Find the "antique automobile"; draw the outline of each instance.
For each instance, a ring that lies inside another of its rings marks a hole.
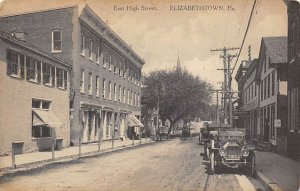
[[[247,145],[245,138],[245,129],[220,128],[210,137],[209,155],[211,170],[214,174],[216,170],[222,166],[226,166],[230,168],[240,168],[245,167],[251,176],[255,176],[255,156],[254,149],[251,145]]]

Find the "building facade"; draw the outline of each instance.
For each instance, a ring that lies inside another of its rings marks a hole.
[[[283,132],[286,137],[287,141],[287,154],[294,158],[300,158],[300,105],[299,100],[300,76],[299,78],[300,70],[300,35],[299,37],[300,29],[300,10],[299,1],[290,1],[287,3],[288,9],[288,117],[288,127],[287,131]]]
[[[4,17],[0,18],[1,27],[8,32],[17,31],[23,31],[28,33],[28,41],[45,51],[66,62],[72,65],[70,101],[71,144],[78,144],[80,138],[82,142],[89,142],[107,140],[127,136],[128,126],[132,127],[141,126],[137,119],[140,115],[141,76],[141,72],[144,62],[119,36],[86,5],[75,6]]]
[[[70,142],[70,137],[69,106],[70,84],[69,79],[71,67],[70,65],[37,48],[26,42],[26,35],[23,33],[14,33],[14,35],[0,31],[0,86],[3,91],[0,92],[0,133],[1,137],[0,142],[1,146],[0,151],[0,155],[9,154],[11,151],[13,142],[17,145],[16,152],[19,153],[50,149],[51,147],[52,139],[60,139],[64,147],[68,146]],[[21,39],[15,37],[22,37],[22,41]]]

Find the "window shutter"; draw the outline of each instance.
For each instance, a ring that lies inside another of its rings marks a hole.
[[[7,53],[6,51],[7,55],[6,54],[7,67],[7,73],[9,76],[12,72],[11,71],[11,56],[12,58],[11,50],[7,49]]]
[[[41,80],[41,62],[39,61],[36,62],[37,66],[37,71],[36,71],[38,75],[37,78],[39,79],[37,79],[40,84]]]

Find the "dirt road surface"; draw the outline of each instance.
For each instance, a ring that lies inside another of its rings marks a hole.
[[[99,190],[110,191],[112,190],[123,191],[132,190],[130,191],[140,190],[151,191],[155,190],[166,191],[174,190],[179,191],[191,190],[216,191],[227,191],[256,190],[249,183],[246,176],[232,173],[227,173],[216,175],[209,175],[208,163],[200,154],[203,147],[197,144],[197,138],[195,137],[191,140],[185,140],[175,139],[168,141],[163,141],[155,144],[143,146],[134,149],[122,151],[99,157],[78,160],[65,165],[55,165],[37,170],[37,171],[3,179],[0,183],[0,191],[19,190],[25,191],[29,190],[38,191],[69,191]]]

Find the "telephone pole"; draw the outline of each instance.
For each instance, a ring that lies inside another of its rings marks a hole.
[[[236,55],[232,55],[228,53],[229,51],[234,50],[238,50],[241,48],[229,48],[223,47],[225,48],[213,49],[210,51],[213,52],[219,51],[222,52],[222,55],[220,55],[220,58],[223,58],[223,69],[217,69],[219,70],[223,70],[224,74],[224,86],[223,84],[224,97],[223,102],[224,100],[224,123],[227,124],[232,124],[232,99],[231,80],[232,80],[231,73],[231,67],[230,63],[232,60]]]

